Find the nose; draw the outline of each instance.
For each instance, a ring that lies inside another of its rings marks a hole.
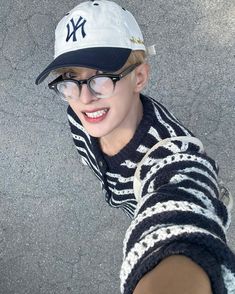
[[[98,100],[98,98],[93,95],[89,89],[88,90],[87,84],[83,84],[81,85],[80,86],[80,94],[79,99],[82,103],[86,105],[87,104],[89,104],[94,101]]]

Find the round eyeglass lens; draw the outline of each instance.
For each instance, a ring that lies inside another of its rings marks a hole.
[[[111,78],[107,77],[95,77],[91,79],[89,83],[89,86],[94,95],[98,98],[107,98],[111,96],[114,90],[114,84]]]
[[[70,81],[64,81],[57,84],[57,89],[62,99],[66,101],[73,99],[73,100],[79,98],[79,89],[78,85],[74,82]]]

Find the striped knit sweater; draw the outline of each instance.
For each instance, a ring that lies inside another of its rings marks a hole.
[[[205,269],[210,279],[214,294],[229,293],[235,293],[235,256],[226,243],[226,232],[230,222],[230,218],[227,208],[220,199],[220,189],[217,178],[218,170],[214,161],[206,155],[200,142],[163,106],[151,98],[141,95],[144,112],[143,117],[133,138],[117,155],[111,157],[104,155],[99,147],[98,140],[88,135],[73,110],[68,106],[68,117],[74,142],[84,164],[88,165],[99,179],[107,201],[111,206],[123,209],[133,220],[125,235],[123,251],[123,261],[120,274],[121,282],[121,292],[125,294],[131,294],[141,277],[155,267],[163,258],[175,254],[182,254],[189,257]]]

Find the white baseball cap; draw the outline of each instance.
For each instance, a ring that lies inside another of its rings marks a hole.
[[[83,67],[92,68],[103,71],[108,71],[113,72],[119,70],[126,62],[132,50],[141,50],[146,51],[142,34],[138,24],[131,13],[114,2],[106,0],[91,0],[80,4],[66,14],[58,24],[55,31],[55,38],[54,59],[36,79],[36,84],[40,83],[48,76],[50,72],[59,68],[68,67]]]

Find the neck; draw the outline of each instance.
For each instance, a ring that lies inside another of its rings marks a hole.
[[[128,144],[133,137],[138,126],[142,118],[143,114],[143,108],[142,103],[140,99],[138,99],[137,105],[133,105],[133,111],[131,116],[128,116],[128,120],[124,122],[123,122],[122,126],[114,130],[109,134],[103,137],[99,138],[100,145],[103,152],[104,153],[110,156],[114,156],[115,155],[123,148]]]

